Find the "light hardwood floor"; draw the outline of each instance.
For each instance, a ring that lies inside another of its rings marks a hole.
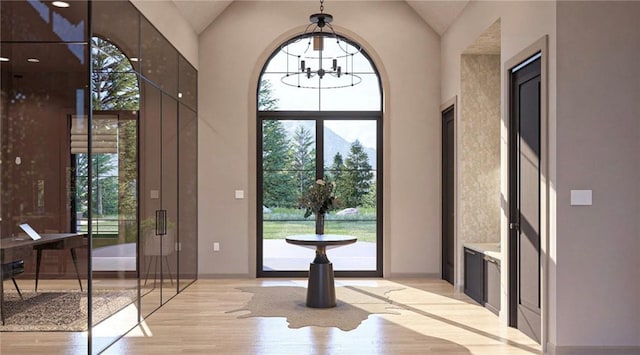
[[[500,325],[497,316],[476,304],[463,294],[456,292],[447,282],[431,279],[400,279],[396,280],[378,279],[337,279],[337,286],[361,285],[402,288],[389,294],[396,314],[372,314],[353,331],[343,331],[337,328],[309,327],[290,329],[285,318],[238,318],[239,313],[227,313],[243,307],[251,298],[253,294],[240,291],[239,287],[270,286],[305,286],[306,280],[260,279],[225,280],[199,280],[145,320],[142,326],[136,328],[105,351],[106,354],[370,354],[540,354],[540,346],[517,330]],[[0,333],[0,354],[86,354],[86,333]]]

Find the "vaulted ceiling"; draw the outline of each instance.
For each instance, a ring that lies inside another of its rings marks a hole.
[[[446,31],[450,24],[454,22],[470,0],[441,0],[437,1],[427,0],[406,0],[406,2],[434,31],[441,35]],[[234,0],[172,0],[185,19],[189,22],[196,33],[199,34],[213,22]]]

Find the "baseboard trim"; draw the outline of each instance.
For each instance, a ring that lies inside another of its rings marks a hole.
[[[550,355],[636,355],[640,354],[640,346],[557,346],[548,342],[546,353]]]
[[[252,275],[247,273],[248,274],[218,274],[208,273],[206,274],[200,274],[198,275],[198,279],[252,279],[256,277]]]
[[[440,279],[442,274],[438,273],[391,273],[385,278],[390,279],[398,279],[419,278],[436,279]]]

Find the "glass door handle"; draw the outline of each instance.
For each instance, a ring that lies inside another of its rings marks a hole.
[[[155,224],[156,232],[155,230],[156,235],[158,235],[162,236],[167,234],[167,210],[156,210],[156,215]]]

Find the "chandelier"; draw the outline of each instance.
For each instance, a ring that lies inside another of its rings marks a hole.
[[[335,32],[332,25],[333,15],[324,12],[324,0],[320,0],[320,12],[310,15],[309,19],[310,23],[305,29],[303,33],[292,40],[282,45],[281,50],[286,56],[286,74],[281,78],[281,82],[289,86],[300,88],[319,89],[329,89],[351,87],[360,83],[363,79],[353,72],[354,62],[354,56],[361,51],[360,47],[346,40]]]

